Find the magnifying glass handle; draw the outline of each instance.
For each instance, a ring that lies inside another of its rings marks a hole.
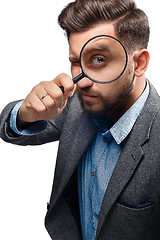
[[[81,73],[77,76],[74,78],[73,79],[74,84],[75,84],[83,78],[85,77],[85,74],[83,72]]]
[[[63,93],[64,93],[64,87],[62,86],[58,87],[60,88]]]
[[[83,72],[81,73],[77,76],[74,78],[73,79],[74,84],[75,84],[83,78],[85,77],[84,73]],[[64,93],[64,87],[62,86],[58,87],[60,88],[63,93]]]

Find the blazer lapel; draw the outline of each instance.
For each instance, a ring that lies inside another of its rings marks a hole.
[[[102,227],[105,219],[111,208],[118,198],[124,188],[136,170],[137,166],[141,160],[144,154],[142,149],[142,145],[149,140],[150,130],[157,111],[159,110],[159,105],[157,102],[159,101],[159,97],[151,85],[151,90],[149,98],[143,112],[139,118],[132,131],[128,138],[126,143],[118,160],[107,188],[102,204],[100,213],[99,220],[96,237],[98,237]],[[142,130],[143,127],[143,132]]]

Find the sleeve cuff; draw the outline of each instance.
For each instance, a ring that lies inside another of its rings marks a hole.
[[[46,129],[48,124],[47,121],[39,121],[32,123],[25,129],[19,131],[17,128],[16,119],[17,121],[17,115],[20,108],[23,102],[24,101],[20,101],[20,102],[16,104],[14,108],[12,110],[10,117],[10,127],[15,133],[19,135],[28,136],[35,135],[40,133]]]

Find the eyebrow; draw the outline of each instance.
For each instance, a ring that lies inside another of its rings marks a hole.
[[[95,46],[87,47],[87,44],[86,47],[83,49],[85,50],[85,54],[89,55],[90,54],[98,51],[102,52],[104,51],[110,53],[112,52],[109,46],[105,44],[96,44]],[[79,62],[79,57],[73,56],[75,55],[70,55],[69,57],[69,61],[72,62]]]
[[[76,62],[74,61],[78,62],[79,60],[79,58],[73,55],[70,55],[69,58],[70,63],[71,62]]]
[[[93,55],[93,53],[98,51],[102,52],[104,51],[110,53],[112,53],[113,52],[110,47],[109,45],[102,43],[96,43],[92,46],[86,45],[83,50],[84,51],[85,49],[85,54],[88,55],[92,53]],[[69,57],[69,61],[72,62],[78,62],[80,61],[79,57],[77,57],[71,54]]]
[[[88,54],[93,53],[97,51],[99,51],[103,52],[104,51],[110,53],[112,52],[109,46],[105,44],[97,44],[97,45],[89,47],[86,46],[84,49],[85,50],[85,54]]]

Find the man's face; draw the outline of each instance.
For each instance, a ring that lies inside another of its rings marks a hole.
[[[94,114],[103,115],[109,116],[112,112],[118,111],[122,108],[129,108],[127,107],[133,99],[132,93],[134,88],[134,64],[133,57],[129,57],[129,62],[127,68],[124,73],[119,79],[114,82],[105,84],[96,83],[87,78],[86,77],[80,80],[77,84],[77,92],[83,108],[87,111]],[[79,63],[79,56],[82,46],[91,38],[95,36],[103,34],[110,35],[116,37],[113,24],[108,24],[99,24],[91,29],[87,31],[78,33],[71,33],[69,41],[70,52],[71,70],[73,78],[81,73],[81,69]]]

